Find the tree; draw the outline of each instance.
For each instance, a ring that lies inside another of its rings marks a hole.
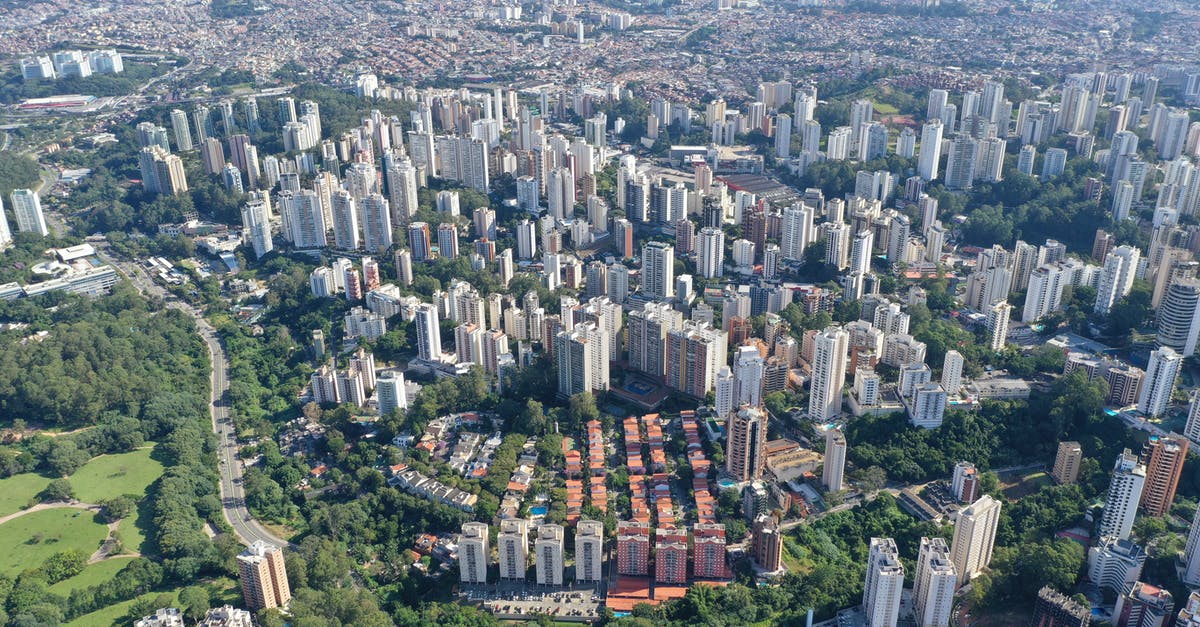
[[[43,491],[39,495],[39,501],[44,502],[67,501],[74,499],[75,495],[73,487],[68,480],[60,478],[51,481]]]
[[[189,586],[180,591],[179,596],[179,604],[183,609],[184,615],[194,621],[198,621],[202,619],[210,608],[210,596],[207,590],[202,586]]]
[[[129,515],[133,510],[136,505],[135,499],[128,495],[124,495],[101,501],[102,514],[108,522],[115,522]]]

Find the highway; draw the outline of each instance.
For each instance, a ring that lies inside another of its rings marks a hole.
[[[113,258],[106,242],[94,242],[98,257],[112,265],[144,295],[159,297],[169,306],[189,314],[195,319],[198,331],[210,352],[211,376],[210,412],[213,430],[218,439],[217,455],[220,478],[219,484],[224,517],[242,543],[248,545],[258,540],[276,546],[289,546],[289,542],[273,534],[252,517],[245,503],[243,480],[243,466],[238,457],[236,434],[228,407],[229,383],[227,374],[229,366],[228,355],[216,331],[207,321],[200,310],[179,301],[157,284],[136,264],[120,262]]]

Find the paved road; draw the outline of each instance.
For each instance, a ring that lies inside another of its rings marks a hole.
[[[277,546],[290,545],[287,541],[273,534],[252,517],[246,506],[243,485],[243,467],[237,455],[238,449],[235,432],[228,408],[229,384],[227,373],[229,366],[228,355],[214,328],[205,320],[201,311],[176,299],[155,283],[135,264],[115,261],[105,241],[94,245],[99,257],[112,265],[144,294],[157,296],[165,301],[168,306],[178,309],[194,317],[198,331],[210,351],[211,375],[211,388],[210,409],[213,429],[217,436],[221,495],[224,516],[242,543],[248,545],[256,541],[261,541]]]

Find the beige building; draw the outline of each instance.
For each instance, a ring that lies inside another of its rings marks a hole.
[[[287,577],[283,553],[280,548],[257,540],[237,557],[239,568],[241,585],[246,605],[249,609],[254,610],[286,606],[291,598],[291,594]]]
[[[985,495],[959,513],[951,547],[952,560],[957,571],[960,585],[968,581],[980,573],[990,563],[1000,514],[1001,504],[989,495]]]
[[[1081,446],[1078,442],[1070,441],[1059,442],[1058,449],[1052,473],[1053,478],[1061,485],[1072,484],[1077,480],[1082,458]]]

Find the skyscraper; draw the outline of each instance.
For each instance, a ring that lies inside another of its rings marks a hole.
[[[1083,457],[1080,443],[1072,441],[1065,441],[1059,443],[1055,461],[1051,474],[1054,479],[1061,485],[1073,484],[1078,479],[1079,467]]]
[[[747,404],[756,407],[762,405],[762,388],[764,361],[758,349],[752,346],[740,346],[735,350],[734,359],[734,369],[735,385],[733,399],[733,407],[739,407]]]
[[[498,559],[501,579],[518,580],[524,580],[526,576],[528,552],[529,548],[528,533],[528,521],[524,519],[505,519],[500,521],[500,528],[497,538]]]
[[[767,415],[760,407],[744,405],[730,419],[727,428],[728,435],[726,461],[726,470],[733,479],[738,482],[755,480],[760,477],[765,459],[764,449],[767,435]]]
[[[985,495],[959,513],[955,528],[951,550],[953,563],[957,571],[960,585],[967,582],[981,572],[991,561],[996,531],[999,521],[1001,504],[989,495]]]
[[[1143,455],[1146,460],[1146,480],[1139,504],[1147,516],[1162,516],[1168,513],[1173,502],[1189,446],[1188,440],[1178,435],[1163,436],[1151,435],[1146,445]]]
[[[992,351],[1002,351],[1006,343],[1009,320],[1013,307],[1006,301],[998,301],[988,308],[986,325],[988,345]]]
[[[845,380],[846,365],[849,337],[844,329],[832,325],[816,335],[814,339],[811,386],[809,404],[809,419],[816,421],[829,421],[841,414],[842,400],[842,390]]]
[[[1182,363],[1182,356],[1170,348],[1164,346],[1151,353],[1145,376],[1137,404],[1138,411],[1149,416],[1158,416],[1165,412],[1169,404]]]
[[[610,339],[607,330],[591,321],[576,325],[569,331],[562,331],[556,336],[554,352],[557,363],[559,396],[565,398],[583,392],[608,390],[609,384]]]
[[[270,220],[270,207],[265,197],[250,198],[242,207],[242,219],[244,232],[252,246],[256,258],[261,258],[274,249]]]
[[[1094,306],[1095,314],[1107,315],[1114,304],[1130,292],[1132,287],[1140,257],[1140,252],[1138,248],[1126,245],[1122,245],[1109,252],[1105,257]]]
[[[1097,531],[1100,536],[1113,536],[1119,539],[1127,539],[1132,528],[1146,479],[1146,468],[1139,463],[1138,458],[1127,449],[1117,458],[1112,474],[1102,517]]]
[[[282,550],[278,547],[259,541],[255,541],[237,557],[244,600],[248,608],[255,610],[286,606],[291,599],[291,595]]]
[[[459,550],[460,580],[463,583],[486,584],[488,567],[490,559],[490,543],[488,525],[480,522],[470,522],[462,524],[462,531],[458,542]]]
[[[913,599],[914,611],[917,624],[922,627],[944,627],[949,625],[958,576],[949,549],[944,539],[921,537],[913,587]]]
[[[18,231],[23,232],[32,232],[44,237],[49,235],[49,233],[38,194],[31,189],[14,189],[10,196],[12,206],[16,219]]]
[[[564,582],[564,530],[562,526],[555,524],[544,524],[537,527],[537,538],[534,544],[536,581],[538,585],[561,586]]]
[[[1183,557],[1183,571],[1181,577],[1183,583],[1193,588],[1200,586],[1200,505],[1198,505],[1190,527]]]
[[[581,520],[577,525],[575,537],[575,580],[582,582],[595,582],[602,579],[604,529],[602,521],[588,520]]]
[[[438,308],[432,304],[424,303],[417,307],[414,321],[418,344],[418,355],[423,360],[436,362],[442,360],[441,340]]]
[[[822,482],[828,492],[835,492],[841,490],[843,486],[844,469],[847,450],[847,444],[844,433],[839,428],[829,428],[826,433],[826,444],[824,456]]]
[[[649,242],[642,248],[642,292],[648,296],[660,299],[669,299],[674,297],[674,247],[663,242]]]
[[[702,398],[715,386],[717,375],[721,367],[726,365],[728,340],[726,331],[712,328],[707,324],[687,320],[681,328],[670,331],[667,336],[667,344],[665,381],[668,387],[680,391],[697,398]]]
[[[898,624],[900,604],[905,572],[899,557],[897,547],[893,539],[872,537],[870,541],[870,549],[864,586],[863,607],[867,627],[892,627]]]
[[[723,276],[724,246],[724,233],[719,227],[703,227],[698,234],[699,248],[697,258],[697,273],[706,278],[715,278]]]
[[[938,178],[938,171],[941,154],[941,148],[943,129],[943,122],[939,119],[931,119],[923,125],[922,129],[918,160],[918,173],[925,181],[931,181]]]

